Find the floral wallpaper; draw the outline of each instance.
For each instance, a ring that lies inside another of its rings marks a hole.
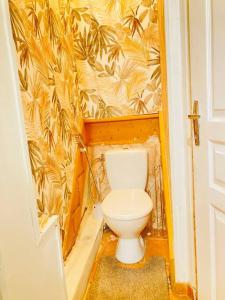
[[[65,222],[68,215],[68,206],[71,196],[74,165],[75,144],[74,135],[77,131],[76,125],[79,114],[77,88],[77,74],[73,44],[74,38],[75,19],[69,2],[65,7],[64,2],[36,0],[32,1],[11,0],[9,3],[13,35],[18,57],[18,68],[22,100],[32,172],[37,192],[37,204],[40,222],[44,224],[50,215],[59,214],[62,236],[64,236]]]
[[[79,99],[82,112],[84,117],[101,118],[109,118],[117,115],[144,114],[158,111],[160,107],[161,92],[160,73],[159,34],[158,27],[157,0],[131,0],[127,1],[109,0],[82,0],[80,1],[75,1],[77,8],[76,19],[77,17],[77,35],[74,44],[78,79]]]
[[[71,197],[74,165],[74,155],[76,147],[74,136],[77,131],[77,121],[81,116],[95,118],[106,118],[118,115],[143,114],[160,110],[161,85],[160,80],[160,61],[157,4],[157,0],[26,0],[9,0],[9,5],[13,36],[17,53],[20,86],[32,172],[37,192],[37,205],[41,224],[45,223],[49,216],[59,214],[62,233],[64,237],[65,224],[69,213],[68,208]]]

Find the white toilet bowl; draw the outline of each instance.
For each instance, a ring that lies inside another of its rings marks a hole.
[[[104,200],[101,206],[105,221],[107,224],[115,233],[119,238],[117,246],[116,254],[116,258],[120,261],[128,264],[135,263],[139,261],[143,258],[144,254],[144,242],[140,234],[147,224],[149,217],[151,211],[153,206],[152,201],[148,194],[144,190],[140,189],[121,189],[117,190],[112,190],[107,196]]]

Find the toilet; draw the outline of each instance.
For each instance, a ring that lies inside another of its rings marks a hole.
[[[148,194],[145,191],[147,179],[148,159],[146,149],[123,149],[121,150],[110,150],[105,152],[106,174],[112,191],[106,196],[101,205],[103,215],[106,223],[113,232],[118,236],[118,240],[116,252],[116,258],[121,262],[128,264],[136,263],[144,257],[144,252],[145,248],[143,239],[140,234],[147,224],[149,219],[150,213],[153,207],[152,201]]]

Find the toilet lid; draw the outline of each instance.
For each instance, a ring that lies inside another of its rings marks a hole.
[[[114,190],[109,193],[103,201],[101,207],[104,214],[109,217],[122,220],[133,219],[143,217],[147,215],[151,212],[153,205],[152,200],[149,196],[144,190],[134,189],[128,189],[126,190]]]

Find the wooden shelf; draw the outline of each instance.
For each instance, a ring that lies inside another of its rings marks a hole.
[[[90,123],[99,123],[116,122],[124,121],[137,120],[152,119],[159,118],[159,113],[154,113],[150,114],[146,114],[136,115],[125,116],[121,116],[110,118],[102,119],[84,118],[83,120],[85,124]]]

